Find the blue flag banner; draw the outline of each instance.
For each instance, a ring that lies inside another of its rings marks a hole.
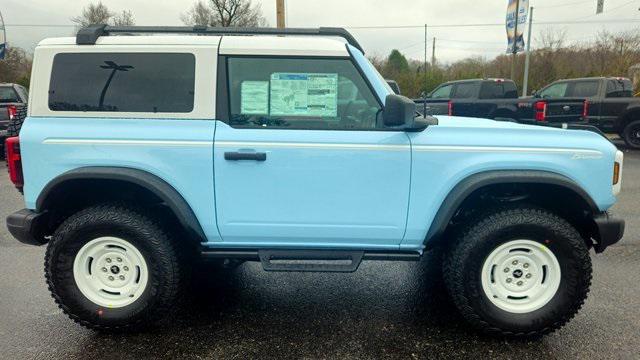
[[[506,23],[506,27],[508,39],[508,44],[507,53],[521,52],[525,50],[524,34],[524,30],[526,26],[529,8],[529,0],[509,0],[507,10]],[[516,31],[516,21],[517,23],[517,34]]]
[[[2,15],[0,12],[0,60],[5,58],[7,45],[6,47],[6,31]]]

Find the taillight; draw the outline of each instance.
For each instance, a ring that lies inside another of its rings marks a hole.
[[[23,189],[22,188],[24,184],[23,177],[21,161],[21,155],[20,150],[19,137],[11,137],[6,139],[5,144],[7,165],[11,182],[19,189]]]
[[[17,114],[17,109],[15,105],[9,105],[8,107],[7,105],[8,117],[11,121],[12,120],[16,118]]]
[[[547,120],[546,119],[547,103],[544,101],[539,101],[534,104],[535,118],[535,120],[539,122],[543,122]]]
[[[449,116],[453,116],[453,104],[450,100],[448,103],[448,114]]]
[[[589,113],[589,105],[590,105],[588,100],[586,100],[584,101],[582,117],[586,119],[588,117]]]

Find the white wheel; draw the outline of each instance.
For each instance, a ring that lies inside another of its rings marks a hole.
[[[149,271],[144,258],[138,249],[130,243],[122,239],[114,237],[101,237],[90,241],[82,247],[75,257],[73,267],[73,273],[75,282],[82,294],[95,304],[108,308],[122,308],[135,302],[143,293],[148,283]]]
[[[513,240],[501,245],[490,253],[484,262],[482,269],[481,280],[483,290],[488,299],[497,307],[507,312],[523,314],[532,312],[541,308],[551,300],[558,290],[561,279],[561,271],[559,263],[555,255],[545,245],[529,240]]]

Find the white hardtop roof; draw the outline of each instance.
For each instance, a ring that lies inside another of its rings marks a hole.
[[[102,36],[98,38],[95,45],[76,45],[76,37],[49,38],[41,41],[37,46],[70,46],[82,48],[86,48],[103,45],[146,45],[216,46],[220,44],[219,51],[221,55],[276,55],[321,56],[341,57],[349,56],[345,42],[331,37],[286,35],[226,35],[222,36],[210,35],[199,36],[189,35],[147,35],[135,36],[118,35],[114,36]]]

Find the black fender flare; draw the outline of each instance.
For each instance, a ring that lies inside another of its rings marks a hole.
[[[637,114],[640,115],[640,104],[637,105],[632,105],[627,108],[617,119],[616,127],[618,127],[618,129],[621,133],[623,131],[627,124],[635,120],[640,120],[640,116],[639,116],[635,119],[629,115],[633,114]]]
[[[542,184],[553,185],[563,187],[575,193],[583,199],[589,206],[594,215],[600,213],[599,208],[589,194],[574,181],[567,177],[553,172],[533,170],[496,170],[477,173],[469,176],[461,181],[451,190],[442,203],[430,227],[424,242],[427,247],[437,241],[445,232],[449,223],[464,200],[475,191],[485,186],[499,184]]]
[[[206,237],[202,228],[195,214],[190,206],[181,194],[171,185],[159,177],[149,172],[133,168],[117,167],[82,167],[64,173],[58,176],[49,182],[40,193],[36,202],[36,212],[42,212],[46,211],[48,198],[55,190],[59,186],[69,181],[80,180],[112,180],[126,182],[145,188],[156,196],[169,207],[189,236],[191,236],[201,242],[206,242]]]

